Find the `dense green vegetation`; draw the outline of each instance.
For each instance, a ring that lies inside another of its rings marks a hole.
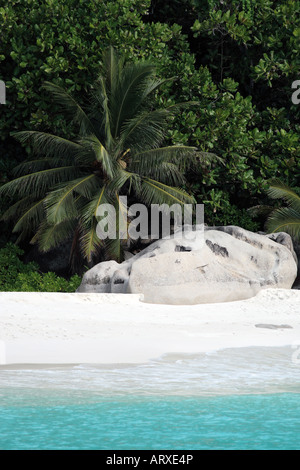
[[[18,240],[22,240],[34,232],[33,243],[37,241],[40,251],[48,251],[67,239],[72,238],[72,256],[77,256],[79,252],[88,263],[102,249],[103,257],[123,261],[122,241],[119,236],[119,220],[123,220],[123,232],[127,231],[127,208],[119,197],[134,194],[137,200],[146,204],[193,203],[193,198],[180,188],[184,183],[184,168],[193,161],[196,165],[195,148],[181,145],[161,146],[171,117],[177,109],[191,104],[174,105],[154,110],[150,96],[165,82],[156,78],[154,65],[148,63],[124,64],[111,46],[104,53],[102,70],[83,109],[62,87],[48,83],[45,85],[56,101],[62,105],[64,114],[70,117],[78,129],[76,139],[70,140],[48,133],[36,131],[23,131],[16,134],[18,141],[31,143],[37,158],[16,166],[15,173],[22,175],[0,187],[0,194],[17,196],[19,200],[4,213],[3,218],[16,220],[13,231],[20,233]],[[102,204],[112,204],[117,222],[113,238],[102,240],[97,236],[98,210]]]
[[[80,284],[81,279],[78,275],[74,275],[68,280],[62,277],[58,276],[54,272],[42,273],[39,271],[39,267],[35,262],[24,263],[21,258],[24,253],[21,249],[14,244],[8,243],[6,246],[0,249],[0,291],[7,291],[40,292],[74,292]]]
[[[163,82],[151,105],[155,108],[165,108],[181,102],[196,101],[199,105],[184,109],[170,122],[166,132],[164,146],[179,145],[195,147],[200,151],[216,154],[223,162],[209,160],[185,171],[185,183],[180,187],[197,200],[205,203],[205,221],[209,224],[235,224],[251,230],[264,229],[267,215],[255,217],[248,211],[250,207],[276,204],[268,194],[269,180],[275,178],[298,192],[300,181],[299,105],[292,103],[292,83],[299,78],[300,1],[262,0],[225,1],[213,0],[175,0],[168,2],[161,0],[53,0],[0,0],[1,41],[0,46],[0,79],[5,81],[7,89],[7,104],[1,106],[0,125],[0,162],[1,184],[12,180],[15,165],[33,157],[31,145],[23,146],[10,135],[15,131],[29,131],[48,132],[73,141],[76,137],[76,130],[42,86],[46,80],[70,92],[80,106],[84,106],[103,65],[103,52],[109,46],[113,46],[125,60],[136,63],[146,59],[155,65],[158,78],[172,80]],[[12,196],[1,197],[0,212],[18,200]],[[10,239],[12,225],[6,222],[3,228],[3,243]]]

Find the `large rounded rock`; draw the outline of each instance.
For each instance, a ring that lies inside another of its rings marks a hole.
[[[112,261],[99,264],[86,273],[78,290],[80,292],[113,292],[143,294],[145,302],[171,304],[189,304],[221,302],[246,299],[255,295],[262,289],[271,288],[291,288],[297,274],[296,257],[290,237],[286,234],[268,235],[256,234],[234,226],[226,227],[204,227],[188,231],[184,239],[181,234],[176,233],[169,239],[158,240],[135,256],[119,264]]]

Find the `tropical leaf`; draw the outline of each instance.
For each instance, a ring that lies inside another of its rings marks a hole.
[[[141,178],[139,174],[130,171],[124,170],[121,165],[117,171],[113,180],[111,180],[107,186],[107,192],[111,195],[117,192],[120,192],[123,188],[127,186],[128,193],[130,193],[132,188],[137,188],[140,184]]]
[[[184,185],[186,181],[184,176],[182,172],[176,164],[171,162],[163,162],[150,170],[148,173],[149,176],[158,181],[177,187]]]
[[[36,229],[44,218],[45,213],[44,209],[45,197],[39,201],[36,201],[28,208],[26,210],[18,220],[13,229],[13,232],[22,232],[21,237],[23,240],[30,233]]]
[[[111,116],[109,106],[109,100],[107,92],[105,85],[105,79],[102,77],[100,77],[96,84],[95,90],[92,90],[91,95],[91,101],[95,110],[91,115],[91,119],[98,123],[99,133],[99,140],[105,139],[104,142],[104,146],[109,150],[111,150],[113,142],[111,131]],[[100,108],[102,111],[101,116],[99,122],[99,112],[96,111]]]
[[[130,148],[134,152],[140,152],[159,147],[165,136],[166,119],[169,114],[167,110],[161,109],[160,110],[148,111],[143,111],[137,115],[126,121],[120,132],[119,146],[122,148]]]
[[[27,210],[35,200],[33,196],[27,196],[19,200],[9,207],[1,216],[1,221],[8,221],[14,219],[14,220]]]
[[[80,144],[58,136],[43,132],[35,131],[21,131],[19,132],[12,132],[11,135],[16,138],[19,142],[23,143],[27,143],[31,144],[33,149],[36,154],[40,155],[44,155],[47,157],[57,157],[59,154],[60,160],[64,159],[67,157],[74,157],[80,152],[81,148]]]
[[[103,145],[95,135],[91,135],[81,140],[82,143],[85,147],[86,151],[86,155],[90,156],[92,153],[92,161],[100,162],[102,170],[107,177],[113,179],[116,166],[116,162],[114,158],[109,154]]]
[[[85,204],[82,208],[81,214],[81,218],[83,222],[83,224],[88,225],[93,219],[97,217],[98,210],[101,204],[107,204],[111,203],[111,201],[108,197],[107,190],[107,186],[104,185],[103,187],[99,187],[97,191],[93,196],[90,201]]]
[[[187,192],[180,188],[176,188],[148,178],[143,178],[141,184],[141,193],[140,195],[143,201],[147,204],[167,204],[171,205],[174,204],[195,204],[195,199],[187,193]]]
[[[288,233],[293,237],[300,240],[300,213],[296,211],[289,207],[284,207],[286,208],[277,209],[273,211],[268,220],[266,226],[268,231],[273,232],[284,232]]]
[[[70,118],[71,120],[79,125],[79,132],[81,136],[88,135],[95,132],[94,128],[91,121],[86,113],[80,105],[76,101],[73,97],[62,88],[55,84],[48,82],[44,82],[43,88],[50,92],[54,100],[63,108],[64,114]]]
[[[195,160],[197,156],[195,147],[174,145],[175,146],[171,146],[160,148],[156,148],[139,153],[132,156],[132,161],[131,165],[132,169],[139,172],[144,175],[151,173],[155,173],[156,168],[160,166],[164,163],[172,163],[177,165],[178,171],[183,175],[183,171],[188,165],[190,166]]]
[[[78,193],[86,197],[91,197],[91,185],[93,193],[95,190],[95,180],[97,179],[95,175],[91,174],[74,180],[63,186],[50,192],[46,198],[45,207],[46,205],[47,219],[48,223],[53,224],[57,224],[63,222],[63,220],[74,219],[78,214],[78,209],[77,202],[79,198]]]
[[[51,225],[46,221],[43,221],[40,225],[38,230],[34,236],[31,240],[32,245],[38,242],[39,250],[43,252],[47,252],[54,248],[59,246],[62,242],[66,241],[75,230],[78,223],[77,219],[67,219],[59,223]]]
[[[266,223],[266,226],[269,231],[276,232],[284,231],[290,234],[291,236],[300,240],[300,198],[298,194],[289,187],[277,179],[272,181],[267,194],[273,199],[283,199],[286,203],[288,207],[278,208],[274,209],[269,216]]]
[[[282,199],[286,201],[290,207],[292,207],[296,212],[297,210],[300,214],[300,196],[294,191],[289,187],[283,183],[279,180],[272,180],[269,188],[267,192],[269,196],[273,199]]]
[[[28,175],[21,176],[7,183],[0,187],[0,195],[4,193],[9,196],[13,196],[17,194],[22,197],[32,193],[37,199],[43,195],[57,184],[71,179],[78,175],[79,171],[75,166],[66,166],[62,167],[52,168],[28,174]]]
[[[81,250],[84,256],[88,262],[91,262],[94,256],[98,254],[100,250],[100,248],[104,246],[103,240],[100,240],[97,234],[97,222],[96,218],[91,218],[87,226],[83,229],[83,233],[80,238],[80,244]]]
[[[53,165],[53,159],[44,157],[46,158],[44,158],[28,161],[23,162],[17,165],[12,171],[13,175],[16,177],[40,171],[46,169],[48,169],[57,165]]]
[[[119,134],[124,123],[136,114],[143,101],[143,93],[140,91],[143,90],[148,79],[153,77],[155,70],[153,64],[136,64],[124,67],[117,87],[115,88],[113,98],[111,95],[112,101],[111,113],[114,124],[113,137],[116,138]]]

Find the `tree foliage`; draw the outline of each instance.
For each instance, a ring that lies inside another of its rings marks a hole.
[[[42,273],[39,271],[39,267],[35,262],[26,263],[22,262],[22,258],[24,251],[12,243],[8,243],[6,246],[0,249],[0,291],[19,292],[74,292],[79,286],[81,279],[78,275],[74,275],[68,280],[62,277],[58,276],[54,272]]]
[[[254,223],[246,208],[267,203],[268,180],[275,177],[291,187],[299,187],[300,169],[299,117],[300,107],[291,102],[293,80],[299,79],[300,0],[186,0],[167,2],[160,0],[40,0],[0,0],[1,41],[0,46],[0,79],[5,81],[7,88],[7,105],[1,107],[0,136],[3,142],[1,160],[11,161],[11,167],[24,158],[9,136],[11,131],[32,130],[57,134],[67,139],[74,139],[75,135],[69,121],[59,110],[58,105],[49,101],[46,90],[41,90],[41,83],[48,81],[63,88],[72,95],[79,105],[84,105],[84,96],[88,94],[99,73],[103,51],[112,44],[125,58],[135,62],[145,58],[156,64],[158,78],[177,77],[173,80],[162,83],[160,94],[155,95],[155,103],[159,108],[186,101],[197,101],[199,106],[182,112],[172,123],[166,134],[166,144],[193,146],[218,155],[225,164],[214,161],[201,162],[195,172],[187,172],[184,189],[194,194],[197,202],[205,202],[207,224],[226,223],[230,220],[248,229],[263,228],[263,218]],[[11,178],[10,168],[4,167],[5,178]]]
[[[72,140],[48,133],[37,131],[22,131],[14,134],[19,141],[30,143],[37,158],[20,164],[15,170],[16,178],[1,187],[0,194],[17,196],[17,201],[4,213],[3,218],[15,220],[13,232],[20,232],[18,242],[34,233],[32,243],[37,242],[41,251],[48,251],[73,236],[72,256],[79,251],[89,263],[104,244],[97,234],[98,210],[102,204],[111,204],[115,209],[117,222],[127,210],[119,196],[133,193],[138,200],[148,204],[193,203],[193,198],[181,187],[184,183],[184,169],[195,160],[195,148],[182,145],[163,146],[165,131],[173,114],[180,108],[192,105],[188,103],[155,109],[152,104],[151,97],[165,81],[156,78],[154,65],[147,62],[128,64],[118,56],[113,48],[109,47],[105,52],[101,73],[91,90],[84,107],[80,106],[69,93],[56,85],[46,82],[45,87],[60,105],[65,116],[75,124],[77,130],[76,139]],[[106,256],[122,261],[122,242],[117,225],[115,237],[105,241]]]
[[[224,200],[229,199],[232,206],[236,205],[241,210],[264,201],[269,178],[280,178],[291,186],[299,186],[300,170],[299,115],[300,107],[292,103],[292,83],[299,77],[300,61],[299,56],[300,12],[300,1],[251,0],[223,2],[216,0],[186,0],[182,2],[172,2],[170,21],[178,23],[188,35],[189,46],[195,57],[195,68],[186,81],[184,72],[182,90],[186,90],[190,98],[199,97],[201,111],[190,111],[179,124],[180,131],[174,130],[175,137],[196,145],[205,150],[209,149],[222,157],[226,163],[225,167],[219,166],[206,172],[200,171],[197,179],[190,178],[199,199],[209,201],[211,208],[216,192],[223,192]],[[152,18],[157,21],[168,20],[168,5],[160,0],[154,0]],[[213,208],[221,220],[222,211],[226,212],[226,203],[221,207],[216,204]],[[208,223],[214,222],[214,217],[208,217]]]

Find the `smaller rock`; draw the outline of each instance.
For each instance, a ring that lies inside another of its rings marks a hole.
[[[106,293],[112,292],[112,279],[118,279],[117,276],[118,275],[114,276],[120,267],[120,266],[117,262],[112,260],[112,261],[103,262],[96,265],[84,274],[84,281],[79,287],[76,292]]]

